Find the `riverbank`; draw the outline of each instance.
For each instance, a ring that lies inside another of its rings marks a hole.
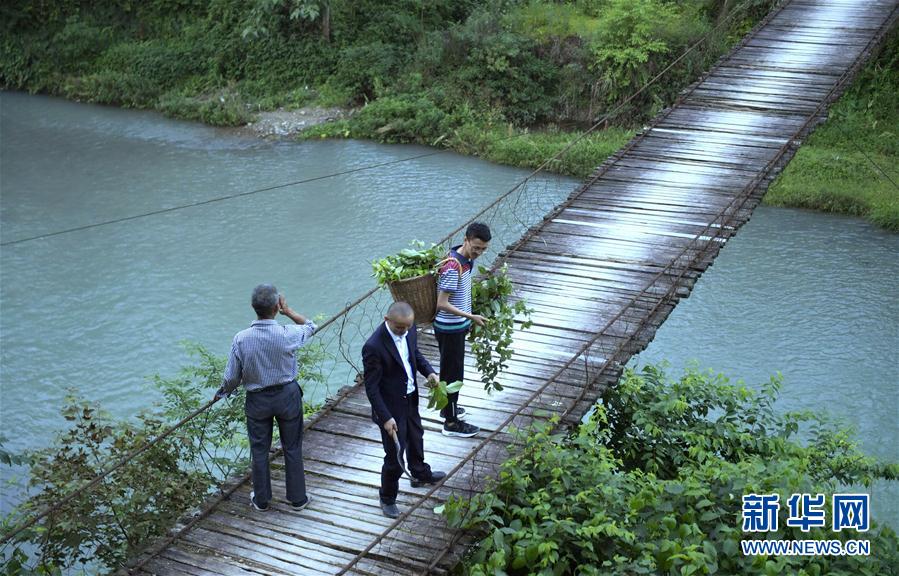
[[[814,131],[764,197],[764,202],[769,205],[802,208],[863,217],[890,232],[899,232],[899,170],[899,108],[896,104],[896,96],[899,92],[899,29],[893,29],[879,53],[859,74],[850,87],[830,110],[828,120]]]
[[[702,44],[607,122],[614,128],[587,138],[550,170],[583,177],[631,136],[633,130],[669,102],[767,13],[775,0],[748,0],[678,4],[659,0],[616,0],[563,4],[541,0],[527,2],[441,1],[411,5],[401,1],[348,3],[293,0],[182,2],[174,6],[163,0],[93,4],[36,5],[20,0],[5,8],[0,55],[0,87],[52,94],[79,101],[158,110],[173,118],[196,120],[216,126],[240,126],[267,137],[288,137],[300,129],[316,126],[305,138],[350,137],[388,143],[413,143],[439,146],[520,167],[535,167],[569,144],[576,127],[588,127],[700,40]],[[319,109],[338,121],[321,128]]]
[[[21,1],[5,9],[0,55],[0,87],[53,94],[79,101],[158,110],[170,117],[204,122],[267,138],[354,138],[386,143],[414,143],[445,148],[515,167],[535,168],[566,147],[585,129],[701,38],[710,39],[610,120],[607,127],[588,135],[546,170],[583,179],[710,65],[768,12],[774,0],[674,4],[657,0],[557,3],[534,0],[525,4],[500,2],[435,2],[412,7],[402,2],[320,2],[313,0],[183,2],[174,9],[164,1],[106,3],[102,8],[73,3],[55,7]],[[899,88],[895,31],[886,48],[830,113],[833,120],[818,128],[765,197],[766,203],[862,216],[889,230],[899,232],[899,200],[894,186],[865,157],[886,168],[897,164],[897,111],[892,99]]]

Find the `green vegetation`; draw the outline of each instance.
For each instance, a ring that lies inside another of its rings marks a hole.
[[[895,99],[899,90],[899,30],[893,30],[879,55],[863,69],[853,84],[830,111],[828,121],[817,128],[764,197],[765,202],[772,205],[805,208],[866,217],[877,225],[894,232],[899,232],[899,190],[872,164],[871,159],[892,178],[893,182],[899,183],[899,108]]]
[[[398,253],[372,262],[373,274],[379,286],[386,286],[391,283],[414,278],[436,272],[438,264],[446,255],[446,249],[441,245],[433,244],[425,249],[425,242],[414,240],[411,248],[404,249]]]
[[[785,525],[785,504],[792,493],[825,494],[828,520],[831,495],[843,485],[868,484],[877,478],[898,479],[899,464],[881,464],[859,452],[852,432],[811,412],[779,414],[774,409],[781,381],[774,377],[757,391],[730,383],[723,376],[689,371],[678,381],[669,380],[659,367],[646,367],[642,373],[627,370],[618,386],[608,390],[589,422],[570,434],[552,433],[547,424],[520,435],[524,448],[503,466],[496,484],[470,501],[454,499],[443,509],[452,524],[477,529],[483,538],[464,563],[464,574],[619,575],[647,574],[836,575],[895,575],[899,569],[899,541],[893,529],[875,524],[865,533],[814,528],[809,533]],[[871,556],[743,556],[739,540],[766,537],[770,539],[868,539],[871,543]],[[781,519],[777,533],[742,533],[742,494],[780,494]]]
[[[307,129],[302,138],[357,138],[436,145],[512,166],[535,168],[571,143],[575,134],[615,106],[726,17],[727,25],[656,84],[546,169],[582,178],[633,136],[634,128],[668,103],[769,10],[775,0],[563,0],[436,0],[361,0],[151,0],[146,2],[74,0],[43,2],[13,0],[0,7],[0,87],[56,94],[77,100],[156,109],[173,117],[229,126],[245,124],[260,110],[318,105],[355,107],[349,118]],[[832,111],[831,120],[816,131],[765,197],[768,204],[810,208],[864,216],[887,229],[899,232],[899,193],[870,163],[865,153],[899,180],[894,167],[897,162],[897,32],[893,33],[882,55],[870,65]]]
[[[472,280],[472,313],[485,316],[488,320],[484,327],[473,325],[468,335],[472,353],[485,388],[489,392],[493,390],[502,390],[502,386],[497,380],[498,375],[507,367],[507,361],[514,355],[511,347],[516,318],[523,329],[530,328],[530,311],[523,300],[510,303],[514,288],[505,266],[494,272],[481,265],[478,278]],[[405,249],[396,254],[372,262],[373,274],[381,287],[399,281],[435,273],[439,265],[447,259],[447,250],[441,245],[433,244],[426,248],[424,242],[412,241],[412,248]],[[442,381],[432,392],[429,407],[438,402],[444,402],[437,407],[443,409],[448,384]],[[460,383],[448,383],[453,387]],[[454,387],[449,393],[459,390]]]
[[[487,319],[483,327],[473,323],[468,335],[471,351],[485,388],[488,392],[504,389],[497,379],[500,373],[507,368],[507,361],[514,355],[511,348],[516,319],[521,323],[520,329],[526,329],[532,326],[530,318],[532,311],[528,309],[525,300],[520,299],[512,303],[510,301],[514,292],[514,286],[507,275],[506,265],[493,272],[481,265],[478,278],[472,282],[472,312],[483,316]]]
[[[666,76],[610,120],[618,129],[586,139],[574,156],[551,168],[583,177],[630,136],[630,129],[663,107],[772,6],[774,0],[570,0],[562,2],[543,0],[358,0],[150,0],[146,2],[77,0],[54,2],[13,0],[0,7],[0,87],[56,94],[79,100],[161,110],[171,116],[222,125],[244,124],[259,110],[315,104],[362,107],[347,120],[312,130],[307,137],[355,137],[390,142],[433,143],[518,166],[536,166],[571,140],[566,130],[590,125],[726,18],[726,25]]]
[[[432,385],[428,382],[429,395],[427,408],[435,410],[441,410],[449,404],[448,394],[456,393],[460,391],[463,385],[463,381],[456,381],[448,384],[444,381],[440,381],[437,385]]]
[[[245,471],[247,458],[247,443],[243,402],[233,399],[219,403],[108,476],[97,488],[85,492],[32,528],[22,532],[13,541],[13,548],[3,551],[1,574],[16,575],[32,573],[53,574],[91,562],[109,572],[141,551],[199,505],[225,481]],[[127,420],[114,419],[90,402],[73,396],[68,398],[61,412],[71,427],[59,433],[52,446],[23,456],[0,451],[4,461],[26,462],[30,465],[29,487],[36,492],[1,522],[4,534],[34,513],[38,513],[92,480],[96,475],[208,402],[221,382],[226,359],[211,354],[201,347],[192,344],[188,349],[195,361],[174,378],[154,377],[154,387],[160,399],[154,409]],[[298,356],[299,377],[308,393],[310,383],[318,384],[325,380],[320,367],[325,354],[319,345],[304,346]],[[318,411],[321,404],[303,403],[306,416]],[[40,558],[29,558],[25,550],[30,545],[40,550]]]

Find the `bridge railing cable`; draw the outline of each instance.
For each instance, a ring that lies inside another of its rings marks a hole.
[[[473,221],[484,220],[496,231],[498,221],[520,213],[523,204],[528,208],[524,212],[540,217],[560,205],[553,202],[547,202],[553,195],[545,182],[535,181],[536,177],[552,162],[567,153],[590,133],[611,119],[648,88],[648,83],[600,118],[585,132],[573,141],[568,146],[545,161],[541,165],[512,187],[444,237],[438,243],[446,245],[457,234]],[[377,306],[373,319],[371,314],[360,314],[358,318],[348,321],[344,317],[352,315],[357,307],[364,306],[377,294],[384,296],[385,291],[373,289],[328,321],[332,323],[340,321],[342,326],[340,342],[343,346],[351,342],[355,343],[353,347],[356,351],[380,320],[385,306]],[[700,40],[692,45],[679,57],[648,82],[656,82],[700,45],[704,40]],[[157,548],[161,549],[168,545],[203,518],[201,513],[176,533],[165,539]],[[531,223],[538,223],[538,218],[529,223],[515,217],[514,238],[520,239]],[[737,15],[738,11],[734,11],[713,30],[709,32],[709,36],[719,30]],[[353,325],[356,338],[346,338],[346,325]],[[354,353],[344,349],[342,354],[349,364],[353,362],[346,357]],[[362,326],[361,319],[368,319],[367,325]],[[212,509],[216,503],[212,503],[208,508]],[[222,494],[222,499],[231,494]],[[508,234],[500,234],[500,238]],[[249,480],[248,475],[243,481]]]
[[[437,242],[448,248],[451,240],[471,223],[479,220],[487,222],[495,230],[494,246],[506,241],[511,246],[546,214],[560,205],[560,193],[565,189],[560,176],[545,176],[546,167],[570,152],[590,134],[614,118],[631,103],[718,32],[740,12],[741,5],[717,23],[713,28],[634,92],[597,120],[586,130],[503,193]],[[345,387],[352,385],[359,371],[354,359],[361,344],[382,318],[389,296],[384,289],[373,288],[321,323],[317,335],[332,361],[327,371],[328,389],[326,394],[331,394],[332,378]],[[63,508],[79,496],[94,488],[113,473],[142,455],[151,447],[173,434],[189,422],[211,409],[218,401],[211,400],[143,445],[106,467],[86,484],[7,531],[0,539],[0,545],[6,545],[25,530]],[[119,219],[3,243],[4,246],[121,221],[130,220],[186,207],[197,206],[290,186],[300,182],[294,182],[212,199],[185,206],[165,209]],[[438,151],[343,172],[348,173],[442,153]],[[325,415],[337,402],[331,401],[319,414]],[[306,427],[312,426],[319,419],[310,418]],[[240,482],[232,485],[229,495]],[[250,479],[248,474],[241,482]]]
[[[620,371],[622,361],[636,351],[636,342],[647,327],[646,321],[676,303],[680,290],[692,284],[697,269],[704,268],[702,261],[712,258],[732,233],[760,185],[794,149],[795,142],[811,130],[816,118],[851,77],[861,64],[861,59],[844,72],[816,109],[784,144],[753,179],[697,233],[632,297],[559,368],[534,391],[527,399],[447,473],[447,477],[420,496],[365,549],[361,551],[341,568],[337,576],[354,572],[353,567],[370,554],[391,558],[389,536],[398,530],[417,533],[415,513],[424,506],[430,505],[439,493],[444,501],[448,494],[463,498],[475,492],[482,492],[486,485],[485,469],[496,472],[500,464],[489,456],[478,466],[478,457],[492,445],[508,451],[518,448],[510,431],[540,421],[547,421],[550,413],[557,413],[559,423],[585,407],[584,400],[589,391],[597,394],[599,379],[613,371]],[[426,568],[414,573],[430,575],[464,533],[456,529],[448,543],[442,545]],[[581,383],[575,396],[566,395],[563,391],[566,385],[577,381]],[[469,485],[463,489],[458,478],[466,470],[469,475]],[[538,229],[528,234],[524,240],[540,235]],[[869,48],[880,40],[882,33],[869,42]],[[642,320],[633,320],[628,316],[638,307],[640,312],[632,316]],[[589,187],[589,182],[584,184],[572,198]],[[439,533],[433,539],[445,539],[445,535]],[[571,202],[565,202],[556,212],[565,208]],[[463,514],[471,511],[463,508]]]

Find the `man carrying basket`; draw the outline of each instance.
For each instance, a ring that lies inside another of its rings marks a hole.
[[[463,244],[452,248],[446,260],[438,269],[437,292],[437,312],[433,326],[440,353],[440,379],[448,383],[463,381],[464,373],[465,340],[472,323],[483,326],[487,318],[472,313],[472,275],[475,259],[487,250],[491,235],[489,227],[482,222],[473,222],[466,230]],[[445,436],[470,437],[477,435],[480,429],[461,420],[465,413],[464,409],[458,406],[458,392],[448,394],[449,403],[440,411],[444,421],[442,432]]]

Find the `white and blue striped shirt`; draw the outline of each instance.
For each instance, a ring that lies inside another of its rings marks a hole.
[[[282,325],[273,319],[253,321],[250,327],[237,333],[234,338],[223,378],[222,391],[227,394],[233,391],[238,385],[243,384],[248,391],[260,390],[266,387],[293,381],[297,376],[298,370],[296,358],[296,352],[314,333],[317,327],[311,320],[301,325]]]
[[[462,246],[457,246],[450,250],[450,257],[441,267],[438,273],[437,289],[438,293],[445,292],[449,294],[448,302],[462,311],[468,313],[472,313],[472,281],[471,277],[474,261],[464,257],[457,250]],[[434,331],[445,333],[468,331],[472,321],[465,317],[459,316],[443,310],[438,310],[433,325]]]

